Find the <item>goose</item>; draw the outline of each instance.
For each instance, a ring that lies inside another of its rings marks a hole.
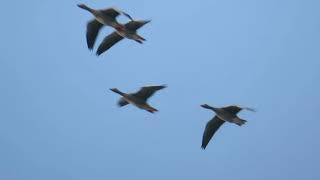
[[[206,104],[203,104],[202,107],[214,111],[216,114],[206,125],[203,135],[201,148],[204,149],[206,148],[209,142],[215,133],[220,127],[225,122],[234,123],[238,125],[239,126],[241,126],[247,122],[247,121],[242,119],[237,116],[237,113],[241,111],[242,110],[246,110],[250,111],[255,112],[255,110],[251,108],[246,107],[242,107],[234,105],[224,107],[220,108],[210,106]]]
[[[146,39],[137,34],[137,30],[143,26],[151,21],[152,20],[132,20],[124,25],[124,28],[116,28],[116,31],[106,36],[98,48],[96,55],[98,56],[100,55],[109,49],[114,45],[120,41],[124,38],[134,40],[139,43],[142,44]]]
[[[100,30],[103,26],[110,26],[116,29],[123,29],[124,27],[123,25],[117,22],[116,18],[121,14],[125,15],[127,17],[131,20],[133,20],[131,16],[128,14],[122,11],[115,8],[110,8],[98,10],[97,9],[93,9],[84,4],[77,4],[78,7],[88,11],[92,14],[95,18],[87,23],[87,34],[86,32],[87,43],[88,49],[92,50],[96,39],[98,34]]]
[[[141,109],[143,109],[151,113],[158,111],[158,110],[148,104],[147,101],[156,91],[166,88],[166,85],[162,85],[158,86],[145,86],[143,87],[138,91],[134,93],[129,93],[129,94],[121,92],[121,91],[116,88],[109,89],[112,91],[122,96],[122,97],[118,102],[118,106],[121,107],[122,107],[130,103]]]

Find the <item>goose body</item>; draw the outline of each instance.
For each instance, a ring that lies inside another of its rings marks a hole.
[[[202,107],[214,111],[216,114],[207,124],[204,131],[202,141],[202,148],[205,149],[211,139],[216,132],[220,127],[220,126],[226,122],[237,124],[239,126],[241,126],[247,122],[247,121],[242,119],[237,116],[238,112],[239,112],[244,109],[251,111],[255,111],[253,109],[249,108],[232,105],[233,106],[228,106],[220,108],[213,107],[203,103]]]
[[[122,96],[123,97],[119,100],[118,104],[120,107],[124,106],[128,104],[132,104],[141,109],[143,109],[151,113],[158,111],[158,110],[148,104],[147,101],[155,92],[166,87],[165,85],[160,85],[162,86],[145,86],[143,87],[138,91],[134,93],[124,93],[119,90],[116,88],[109,89],[112,91]]]
[[[99,56],[100,55],[109,49],[114,45],[120,41],[125,38],[133,40],[141,44],[145,41],[145,39],[139,35],[138,36],[137,30],[146,24],[150,22],[150,20],[133,20],[123,25],[125,26],[118,27],[117,26],[116,31],[106,36],[98,48],[97,52],[95,53]]]

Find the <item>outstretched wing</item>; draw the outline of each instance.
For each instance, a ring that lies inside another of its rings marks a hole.
[[[108,8],[106,9],[100,10],[100,11],[103,15],[108,17],[110,18],[114,18],[114,19],[121,14],[121,11],[117,10],[119,9],[113,8]]]
[[[248,107],[243,107],[241,108],[252,112],[256,112],[256,109]]]
[[[256,112],[256,110],[252,108],[246,107],[242,107],[234,105],[225,107],[221,108],[228,112],[233,114],[237,114],[239,112],[244,109],[244,110],[253,111],[251,112]]]
[[[108,17],[111,18],[116,19],[116,17],[120,15],[121,14],[122,14],[128,18],[132,21],[133,19],[129,14],[116,8],[110,8],[102,10],[101,11],[103,15]]]
[[[89,21],[87,25],[87,30],[86,34],[87,42],[88,49],[92,50],[98,34],[100,30],[103,26],[103,24],[102,24],[96,20],[95,19],[90,21]]]
[[[232,114],[236,114],[242,110],[242,108],[238,106],[233,105],[231,106],[223,107],[222,109]]]
[[[131,21],[125,24],[125,27],[130,30],[134,31],[138,29],[146,24],[150,22],[150,20],[142,20],[138,21]]]
[[[166,86],[164,85],[160,85],[162,86],[147,86],[143,87],[137,92],[132,95],[134,96],[144,100],[144,101],[148,101],[146,100],[151,97],[155,92],[164,88],[166,88]]]
[[[201,149],[205,149],[211,139],[215,133],[225,121],[221,120],[218,116],[215,116],[213,119],[208,122],[205,128],[205,130],[203,134],[202,143]]]
[[[117,33],[118,32],[114,32],[112,33],[106,37],[104,39],[98,48],[97,52],[95,53],[99,56],[100,55],[109,49],[114,45],[119,42],[119,41],[123,39],[124,38]]]
[[[121,11],[123,15],[130,19],[132,22],[133,20],[133,18],[127,13],[123,11]]]

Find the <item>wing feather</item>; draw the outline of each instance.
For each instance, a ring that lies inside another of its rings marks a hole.
[[[202,149],[205,149],[209,142],[212,138],[213,136],[220,127],[225,121],[221,120],[218,116],[216,116],[208,122],[205,128],[205,130],[203,134],[202,145]]]
[[[124,38],[117,33],[118,32],[114,32],[112,33],[106,37],[104,39],[98,48],[97,52],[95,53],[99,56],[100,55],[109,49],[114,45],[123,39]]]
[[[109,17],[114,19],[121,14],[121,11],[118,10],[114,8],[106,8],[108,9],[104,9],[100,11],[104,16]]]
[[[144,100],[145,101],[152,96],[155,92],[164,88],[166,88],[166,86],[165,85],[162,85],[158,86],[147,86],[143,87],[137,92],[133,94],[134,96]]]
[[[88,49],[92,50],[98,34],[100,30],[103,26],[103,24],[102,24],[96,20],[95,19],[90,21],[89,21],[87,25],[87,30],[86,34],[87,42]]]
[[[130,30],[133,31],[135,31],[140,28],[146,24],[150,22],[150,20],[143,20],[137,21],[139,20],[133,20],[135,21],[131,21],[125,24],[125,27]]]

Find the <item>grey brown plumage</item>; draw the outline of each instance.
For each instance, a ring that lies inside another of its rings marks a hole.
[[[105,37],[99,46],[96,53],[98,56],[101,55],[101,54],[109,49],[114,45],[123,39],[124,38],[117,33],[118,32],[114,32]]]
[[[216,114],[207,124],[204,131],[202,141],[202,145],[200,146],[204,149],[206,148],[209,142],[218,129],[220,128],[222,124],[227,121],[227,122],[234,123],[240,126],[246,123],[246,120],[240,119],[237,115],[241,110],[245,109],[250,111],[254,111],[254,109],[244,107],[234,106],[235,105],[219,108],[213,107],[203,103],[202,107],[208,109],[212,110],[217,113]]]
[[[114,32],[105,37],[99,46],[96,53],[98,56],[103,53],[109,49],[114,45],[123,39],[124,38],[117,33],[118,32]]]
[[[86,36],[88,49],[92,50],[97,37],[98,33],[103,26],[103,24],[102,24],[96,20],[94,19],[90,21],[89,21],[87,25],[87,31]]]
[[[205,130],[203,134],[202,143],[201,147],[204,149],[205,149],[211,139],[216,132],[225,121],[222,120],[216,116],[214,116],[206,125]]]
[[[124,93],[115,88],[109,89],[112,91],[122,96],[122,98],[118,101],[118,105],[121,107],[126,105],[130,103],[140,108],[148,111],[149,112],[153,113],[157,111],[159,111],[158,110],[150,106],[147,102],[148,99],[157,91],[162,89],[166,87],[165,85],[160,85],[162,86],[145,86],[143,87],[138,91],[134,93]]]
[[[100,30],[103,26],[110,26],[114,28],[121,28],[123,25],[117,22],[116,18],[120,15],[122,14],[129,18],[132,21],[132,17],[128,14],[122,11],[115,8],[110,8],[99,10],[90,8],[84,4],[78,4],[77,6],[81,8],[90,12],[95,18],[95,19],[89,21],[87,25],[87,33],[86,31],[87,43],[88,49],[92,49],[94,45],[96,39]]]
[[[117,31],[116,31],[105,37],[101,44],[100,44],[96,53],[98,56],[100,55],[109,49],[124,38],[132,39],[141,44],[145,39],[139,35],[137,34],[137,30],[146,24],[150,22],[150,20],[144,20],[136,21],[138,20],[133,20],[124,25],[124,27],[123,29],[119,29],[118,27]]]
[[[133,94],[135,96],[139,98],[145,100],[143,101],[147,101],[156,91],[166,88],[166,85],[161,85],[159,86],[145,86],[140,89],[140,90]]]

